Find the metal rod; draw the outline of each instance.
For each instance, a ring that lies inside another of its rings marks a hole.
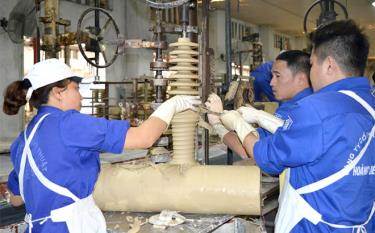
[[[95,28],[96,32],[99,33],[100,25],[100,19],[99,10],[95,10],[94,12],[94,16]],[[95,62],[98,66],[99,64],[99,53],[97,50],[95,53]],[[100,6],[100,0],[95,0],[95,7],[99,8]],[[98,76],[98,71],[97,74]]]
[[[133,99],[135,107],[134,113],[134,117],[137,118],[138,116],[138,104],[137,106],[138,100],[137,95],[138,85],[138,81],[139,80],[135,79],[133,81]]]
[[[202,11],[202,35],[201,33],[202,49],[203,54],[202,57],[202,66],[203,70],[202,75],[202,99],[204,103],[207,99],[209,94],[210,88],[210,58],[208,48],[209,50],[209,8],[210,0],[203,0]],[[209,165],[209,133],[207,129],[204,129],[204,139],[203,143],[204,149],[204,161],[206,165]],[[207,115],[205,115],[205,119],[207,122]]]
[[[226,58],[226,81],[224,86],[223,91],[226,92],[228,91],[229,85],[232,80],[232,61],[231,50],[232,52],[231,43],[231,36],[232,32],[231,23],[231,0],[225,0],[225,38]]]
[[[197,33],[191,31],[191,30],[197,26],[198,17],[197,10],[197,0],[192,0],[190,1],[189,12],[189,16],[188,21],[189,19],[188,25],[190,26],[190,32],[187,33],[187,37],[189,37],[192,42],[196,42],[198,41],[198,37]],[[203,15],[203,12],[202,13]]]
[[[156,42],[161,42],[162,38],[162,29],[161,31],[162,24],[161,13],[162,13],[160,9],[157,9],[156,12]],[[158,103],[162,103],[165,98],[163,94],[163,87],[159,85],[157,86],[156,87],[156,97],[155,102]],[[156,52],[156,56],[155,61],[162,62],[163,62],[162,54],[162,50],[161,48],[157,48],[155,52]],[[155,79],[161,79],[163,78],[162,74],[162,70],[158,69],[157,71],[156,69]]]
[[[45,58],[57,58],[57,53],[58,51],[56,43],[57,39],[58,31],[58,27],[56,21],[58,19],[59,7],[59,2],[56,0],[45,0],[44,6],[45,12],[45,18],[49,19],[48,20],[47,22],[44,22],[44,31],[43,42],[45,47]]]
[[[224,93],[226,93],[232,80],[232,61],[231,50],[232,52],[231,43],[231,36],[232,32],[231,23],[231,0],[225,0],[225,37],[226,57],[226,81],[223,89]],[[233,153],[228,147],[227,154],[227,164],[233,164]]]
[[[131,80],[127,80],[129,81],[94,81],[93,84],[133,84],[133,81]],[[139,83],[150,83],[150,81],[146,80],[144,81],[136,81]]]
[[[242,60],[242,53],[241,52],[237,54],[239,54],[239,64],[240,70],[239,73],[241,77],[243,75]]]
[[[180,20],[182,24],[182,37],[187,37],[187,28],[189,21],[189,12],[188,4],[190,3],[187,3],[180,6],[181,13],[180,16]]]
[[[37,22],[36,33],[35,43],[34,52],[34,63],[36,63],[40,61],[40,35],[39,22]],[[40,2],[37,0],[35,0],[36,8],[36,12],[40,12]],[[40,18],[36,19],[39,20],[39,19]]]
[[[103,102],[104,102],[106,107],[104,109],[104,114],[106,119],[109,119],[109,98],[108,100],[109,96],[109,84],[107,84],[109,83],[105,84],[105,87],[103,97],[106,98]]]

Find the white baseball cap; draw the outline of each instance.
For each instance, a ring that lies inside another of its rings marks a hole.
[[[82,78],[73,73],[69,66],[63,62],[55,58],[51,58],[53,59],[48,59],[34,64],[30,71],[28,73],[23,79],[24,80],[28,79],[31,85],[27,92],[26,98],[28,101],[31,97],[33,91],[39,88],[56,82],[65,79],[69,78],[74,81],[79,83],[82,79]]]

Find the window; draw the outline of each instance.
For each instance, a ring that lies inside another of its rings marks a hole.
[[[234,21],[233,19],[232,24],[232,39],[242,41],[243,37],[244,37],[251,34],[251,27],[244,23],[245,22],[238,21]]]
[[[274,48],[276,48],[282,50],[286,50],[290,49],[290,38],[277,34],[274,34]]]

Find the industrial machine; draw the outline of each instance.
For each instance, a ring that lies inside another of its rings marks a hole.
[[[268,179],[262,186],[262,177],[259,169],[255,166],[200,166],[197,159],[198,144],[197,137],[197,125],[200,115],[196,112],[190,110],[175,115],[172,121],[171,133],[173,146],[171,151],[172,157],[164,162],[155,164],[155,160],[140,157],[128,162],[103,165],[101,174],[94,195],[96,201],[100,208],[105,211],[108,223],[114,222],[125,212],[130,219],[112,227],[117,229],[127,227],[134,229],[138,227],[141,232],[151,231],[148,223],[143,227],[137,226],[135,218],[142,219],[138,225],[147,217],[151,219],[150,214],[133,214],[139,212],[162,212],[159,217],[163,214],[163,210],[173,210],[181,213],[193,213],[197,214],[189,221],[196,222],[195,227],[190,226],[192,232],[209,232],[218,225],[211,221],[204,231],[198,231],[197,222],[205,222],[201,219],[219,219],[215,222],[222,224],[237,215],[245,215],[260,216],[277,207],[276,199],[278,187],[274,179]],[[194,1],[185,2],[181,5],[181,36],[177,42],[170,43],[169,62],[163,61],[162,50],[167,47],[156,47],[156,58],[150,65],[151,70],[155,71],[154,84],[155,99],[152,105],[155,109],[167,96],[182,95],[200,95],[201,84],[212,82],[204,82],[199,70],[199,47],[193,31],[195,26],[187,23],[195,20],[190,19],[187,12],[191,10]],[[156,42],[143,42],[157,46],[163,44],[160,40],[163,32],[160,8],[166,8],[170,6],[166,4],[157,5],[154,29]],[[120,52],[130,44],[123,38],[116,41]],[[182,229],[166,223],[158,227],[167,227],[172,230]],[[166,79],[162,75],[165,70],[173,71],[173,74]],[[139,48],[145,48],[142,44],[138,42]],[[127,184],[125,189],[120,184]],[[174,33],[180,29],[176,27]],[[144,187],[148,187],[146,193]],[[268,202],[268,198],[274,200]]]
[[[172,120],[171,127],[152,149],[160,151],[150,155],[150,152],[133,157],[126,155],[127,159],[110,162],[104,160],[101,172],[94,195],[97,204],[103,210],[111,232],[138,232],[152,232],[156,229],[163,228],[169,232],[211,232],[216,229],[220,233],[219,228],[231,221],[227,226],[232,227],[234,231],[242,227],[246,229],[254,228],[252,232],[260,232],[263,226],[262,217],[277,207],[278,185],[277,178],[263,176],[258,167],[253,164],[241,166],[209,165],[209,153],[220,148],[220,145],[209,145],[208,130],[198,133],[198,124],[205,116],[200,112],[189,110],[176,114]],[[175,95],[201,95],[204,101],[212,89],[213,77],[210,73],[209,49],[207,35],[208,31],[207,24],[202,32],[202,42],[198,44],[197,4],[196,0],[156,1],[146,0],[145,3],[152,8],[154,23],[151,29],[154,35],[153,42],[136,39],[126,39],[121,35],[114,18],[105,10],[99,7],[90,8],[84,11],[78,21],[77,32],[73,33],[66,31],[60,35],[57,25],[70,25],[69,21],[58,18],[58,0],[45,0],[45,11],[52,13],[41,19],[48,31],[42,38],[42,49],[46,51],[46,57],[55,57],[61,45],[68,46],[73,43],[77,43],[80,51],[87,62],[98,69],[108,67],[113,64],[118,56],[125,52],[127,48],[151,49],[155,52],[155,56],[149,67],[155,73],[153,77],[115,82],[94,80],[98,84],[103,84],[106,88],[99,90],[93,90],[92,103],[93,115],[110,118],[129,119],[135,126],[168,98]],[[111,85],[132,86],[132,96],[115,106],[109,104],[110,98],[108,94]],[[163,21],[164,11],[177,8],[178,21],[168,25]],[[166,33],[179,34],[178,40],[170,43],[164,40]],[[203,21],[207,19],[209,1],[204,1]],[[251,216],[252,222],[237,219],[237,215]],[[259,48],[255,46],[252,54],[259,57]],[[180,219],[186,224],[180,226],[174,223]],[[166,70],[172,73],[169,77],[162,75]],[[198,141],[199,133],[204,140]],[[227,151],[221,150],[224,157]],[[169,46],[169,54],[165,53]],[[161,213],[154,218],[155,213]],[[159,222],[168,219],[166,223]],[[152,223],[151,218],[157,219]],[[88,52],[93,53],[91,58]],[[231,226],[234,221],[236,225]]]

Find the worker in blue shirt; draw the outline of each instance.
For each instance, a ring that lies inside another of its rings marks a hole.
[[[252,72],[251,70],[250,76],[255,78],[253,84],[254,88],[254,100],[260,102],[258,101],[263,101],[263,100],[262,96],[265,95],[269,101],[276,101],[276,99],[272,91],[270,84],[272,78],[272,74],[271,69],[272,69],[273,61],[269,61],[269,62],[264,63],[255,68]]]
[[[25,76],[23,80],[14,82],[7,87],[4,100],[3,111],[9,115],[17,114],[21,106],[25,105],[27,101],[34,107],[38,108],[38,113],[11,146],[11,159],[14,167],[9,176],[8,185],[11,195],[10,200],[12,204],[17,206],[25,203],[27,215],[25,219],[28,224],[28,232],[70,232],[79,233],[98,232],[102,233],[106,232],[106,226],[104,218],[101,212],[94,202],[92,194],[100,169],[99,152],[121,153],[125,149],[146,148],[151,146],[160,136],[170,122],[174,114],[190,108],[200,103],[199,97],[189,96],[176,96],[166,101],[152,114],[150,118],[138,127],[130,127],[128,121],[109,120],[89,116],[80,113],[82,97],[79,92],[79,83],[82,79],[75,75],[67,65],[56,59],[48,59],[34,65],[30,72]]]
[[[285,183],[279,199],[279,208],[276,220],[275,233],[297,232],[375,232],[375,220],[374,216],[375,208],[375,146],[373,142],[375,127],[375,98],[371,93],[370,81],[363,76],[366,65],[369,49],[369,44],[365,35],[351,19],[333,22],[320,27],[311,36],[313,49],[310,59],[311,64],[310,79],[315,93],[298,101],[287,113],[288,117],[273,135],[260,139],[256,135],[256,130],[247,123],[239,112],[233,111],[223,114],[220,118],[225,127],[231,130],[235,130],[247,153],[254,158],[258,166],[267,173],[278,174],[285,169],[287,170]]]
[[[277,109],[274,116],[266,112],[249,107],[240,107],[238,110],[243,116],[248,123],[256,123],[261,127],[257,129],[260,138],[265,137],[275,132],[278,127],[281,126],[288,117],[287,112],[297,101],[313,93],[310,87],[309,74],[310,76],[310,55],[300,50],[290,50],[279,54],[274,63],[272,69],[273,76],[271,82],[272,91],[277,99],[281,104]],[[218,116],[212,114],[208,114],[209,123],[214,127],[225,144],[229,145],[231,147],[243,158],[247,158],[247,155],[242,146],[238,146],[238,141],[237,137],[234,133],[230,133],[221,123]],[[222,112],[223,107],[220,98],[215,94],[211,94],[208,99],[206,105],[211,111],[218,112]]]
[[[250,107],[242,107],[237,109],[248,123],[255,123],[262,127],[257,129],[260,138],[267,136],[275,132],[277,128],[283,124],[283,122],[288,117],[287,113],[289,110],[295,103],[303,98],[312,94],[312,90],[310,87],[310,82],[309,78],[310,74],[310,67],[309,54],[299,50],[292,50],[288,51],[284,51],[277,56],[272,67],[272,79],[270,83],[273,93],[276,99],[280,104],[275,113],[275,116],[283,120],[283,121],[278,121],[275,119],[268,117],[268,114]],[[267,124],[267,122],[274,123],[272,124]]]

